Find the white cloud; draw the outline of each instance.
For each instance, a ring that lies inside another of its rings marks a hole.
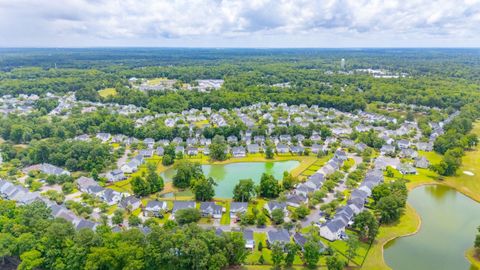
[[[282,40],[289,44],[307,40],[309,44],[321,46],[332,46],[332,39],[350,42],[350,46],[358,46],[366,43],[374,45],[377,40],[380,46],[390,39],[404,40],[407,36],[413,46],[426,42],[447,39],[461,45],[478,41],[480,30],[480,0],[292,0],[142,0],[0,0],[0,46],[68,46],[139,45],[155,45],[172,44],[178,46],[194,46],[212,42],[211,46],[218,44],[240,46],[244,42],[254,46],[277,46],[277,41],[267,45],[261,40]],[[432,46],[443,45],[432,43]]]

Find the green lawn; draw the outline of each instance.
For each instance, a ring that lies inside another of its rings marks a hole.
[[[101,97],[105,97],[104,98],[109,96],[113,96],[117,95],[117,92],[115,88],[104,88],[106,89],[99,90],[98,93]]]

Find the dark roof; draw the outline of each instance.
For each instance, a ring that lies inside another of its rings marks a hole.
[[[290,236],[288,231],[284,229],[279,229],[281,230],[273,231],[268,231],[267,234],[268,239],[270,243],[279,242],[283,243],[287,243],[290,242]]]

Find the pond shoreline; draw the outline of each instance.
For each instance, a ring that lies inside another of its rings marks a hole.
[[[415,213],[416,218],[415,218],[418,223],[417,228],[413,231],[408,233],[396,235],[391,237],[392,238],[387,239],[381,243],[382,256],[382,260],[385,267],[385,269],[392,269],[385,260],[384,254],[385,246],[386,245],[395,240],[405,237],[416,235],[419,231],[421,227],[422,223],[422,219],[420,215],[416,211],[414,207],[408,204],[408,206],[412,208]],[[431,182],[429,183],[415,183],[412,185],[408,186],[408,191],[409,193],[415,189],[426,186],[442,186],[450,188],[463,195],[475,202],[480,203],[479,198],[474,197],[470,196],[455,186],[448,184],[440,182]],[[465,252],[467,260],[474,265],[471,261],[467,254],[470,250],[466,250]]]

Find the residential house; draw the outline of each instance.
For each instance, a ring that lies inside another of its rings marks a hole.
[[[293,239],[295,243],[299,246],[302,251],[303,251],[305,243],[307,242],[307,238],[302,234],[297,232],[293,235]],[[326,248],[324,244],[320,241],[318,241],[319,245],[319,252],[323,252]]]
[[[260,152],[260,148],[259,144],[253,143],[255,144],[251,144],[247,145],[247,149],[248,153],[253,154],[258,153]]]
[[[154,150],[152,149],[144,149],[139,151],[139,155],[142,157],[152,157],[154,152]]]
[[[247,211],[248,207],[248,203],[246,202],[231,202],[230,207],[230,217],[231,219],[235,219],[238,217],[239,217]]]
[[[414,166],[417,168],[421,168],[425,169],[429,167],[430,163],[429,162],[426,158],[427,157],[422,156],[420,157],[416,157],[414,161]]]
[[[120,203],[118,205],[119,207],[124,209],[128,209],[131,211],[133,211],[141,207],[142,203],[140,199],[139,199],[134,196],[129,196],[121,199]]]
[[[198,155],[199,151],[197,147],[187,147],[186,150],[187,155],[192,156]]]
[[[288,213],[286,205],[287,204],[283,202],[273,201],[268,201],[264,206],[264,207],[267,211],[270,216],[271,216],[272,211],[277,210],[275,209],[280,209],[286,214]]]
[[[126,176],[125,176],[123,171],[119,169],[115,169],[117,170],[110,171],[106,173],[106,177],[109,183],[110,182],[115,182],[123,180],[127,179],[126,178]]]
[[[232,149],[232,153],[233,157],[239,158],[240,157],[245,157],[246,155],[246,151],[244,147],[240,146],[236,147],[233,147]]]
[[[190,208],[195,208],[195,202],[193,201],[174,201],[172,212],[172,214],[175,214],[178,210]]]
[[[410,141],[403,139],[401,141],[400,139],[397,143],[398,147],[401,149],[405,149],[410,147]]]
[[[215,219],[219,219],[222,217],[223,207],[213,202],[201,202],[200,207],[200,211],[203,217],[212,217]]]
[[[276,149],[277,153],[288,153],[289,151],[289,147],[287,145],[283,144],[279,144],[281,143],[277,144]]]
[[[100,140],[103,143],[107,142],[110,139],[111,135],[110,133],[97,133],[96,136],[96,138]]]
[[[109,205],[113,205],[119,203],[122,198],[122,194],[121,193],[109,188],[105,188],[101,196],[102,199]]]
[[[243,237],[245,241],[245,248],[252,250],[255,248],[255,244],[253,231],[249,229],[244,229],[243,232]]]
[[[345,151],[341,150],[342,149],[337,149],[334,155],[334,157],[342,161],[344,161],[348,159],[348,157]]]
[[[381,147],[380,151],[382,155],[391,155],[395,153],[395,147],[392,145],[386,144]]]
[[[76,181],[78,189],[82,192],[87,192],[89,186],[98,186],[98,183],[92,178],[81,176],[83,177],[78,178]]]
[[[286,203],[288,206],[295,207],[299,207],[300,205],[307,204],[308,202],[308,197],[302,196],[304,195],[295,194],[291,194],[286,196]]]
[[[273,230],[267,232],[267,237],[266,241],[268,246],[270,246],[275,243],[277,242],[278,243],[282,246],[284,246],[288,243],[290,243],[290,235],[288,231],[284,229],[280,229],[275,231]]]
[[[164,154],[164,148],[162,146],[158,146],[156,149],[156,155],[161,156],[165,155]]]
[[[320,235],[326,239],[330,241],[334,241],[340,239],[342,235],[345,231],[346,224],[340,219],[333,219],[328,221],[324,224],[324,225],[320,227]]]
[[[290,149],[290,151],[294,154],[300,155],[303,154],[304,150],[305,149],[301,146],[291,146]]]
[[[144,211],[144,216],[153,217],[163,217],[164,213],[166,213],[168,210],[168,206],[167,202],[163,201],[159,201],[153,200],[155,201],[149,201],[145,207],[143,211]]]
[[[412,174],[416,174],[417,172],[415,168],[410,164],[406,163],[403,163],[397,168],[400,173],[404,175]]]
[[[422,151],[432,151],[433,149],[433,143],[429,142],[418,142],[417,145],[417,150]]]

